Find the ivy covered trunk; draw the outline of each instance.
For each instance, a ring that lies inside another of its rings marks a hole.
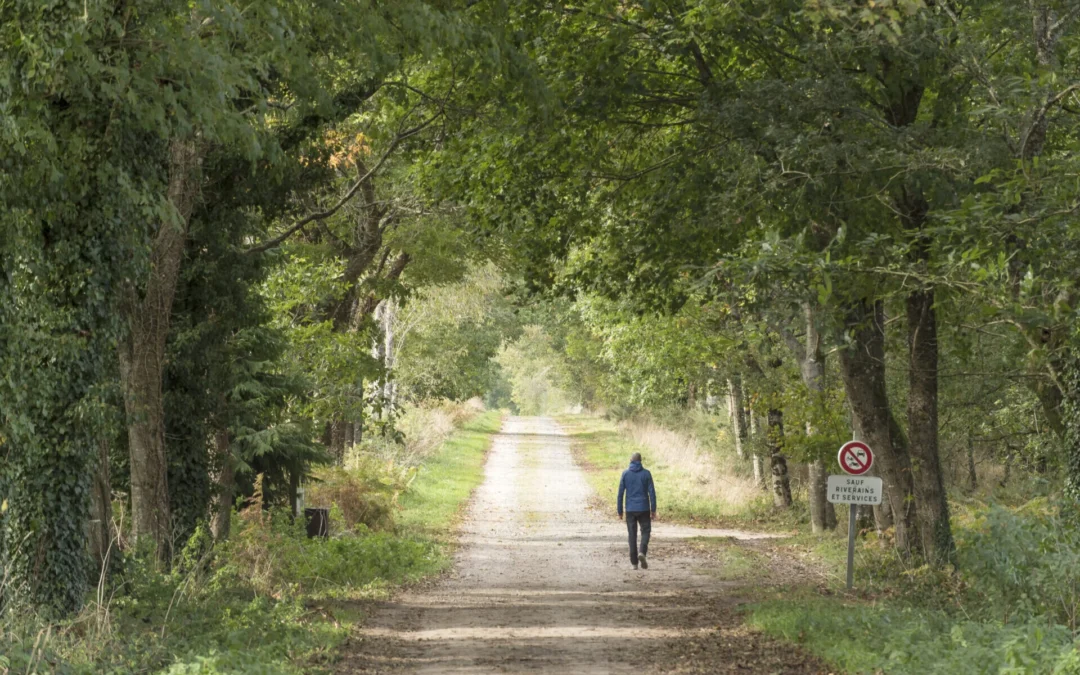
[[[949,508],[940,463],[938,437],[938,346],[934,291],[929,289],[912,292],[907,299],[907,309],[909,340],[909,390],[907,411],[913,485],[922,549],[925,560],[932,565],[947,563],[953,559],[955,550],[950,524]]]
[[[781,508],[788,508],[792,506],[792,496],[786,460],[783,454],[784,442],[783,413],[780,409],[768,409],[768,427],[767,438],[771,478],[771,488],[773,496],[774,505]]]
[[[98,453],[96,469],[91,487],[91,511],[88,526],[88,545],[96,568],[103,573],[112,554],[111,549],[113,538],[111,503],[111,484],[109,466],[109,443],[103,439],[98,442]]]
[[[167,565],[172,553],[171,522],[167,478],[168,466],[165,439],[163,388],[166,342],[187,232],[188,222],[198,194],[201,156],[197,143],[193,140],[172,140],[169,150],[168,199],[175,211],[172,220],[161,224],[152,244],[149,272],[143,289],[129,288],[125,304],[129,330],[119,349],[120,370],[127,416],[131,479],[132,536],[138,545],[148,546],[159,563]]]
[[[847,396],[859,435],[872,448],[876,458],[875,464],[883,481],[895,529],[896,545],[903,555],[910,555],[915,524],[910,460],[899,429],[892,418],[886,388],[883,302],[864,299],[848,304],[845,322],[850,338],[850,345],[840,352],[841,367]]]
[[[1080,514],[1080,490],[1080,349],[1075,346],[1067,349],[1063,367],[1060,376],[1063,392],[1062,417],[1064,424],[1065,473],[1066,477],[1064,492],[1075,510],[1074,515]],[[1007,459],[1012,460],[1012,452]],[[1002,482],[1009,477],[1007,473]],[[1080,336],[1074,336],[1074,341]]]
[[[118,260],[124,258],[118,220],[77,217],[70,224],[59,216],[49,223],[33,218],[37,228],[24,222],[21,229],[8,229],[8,213],[0,214],[0,357],[0,504],[0,604],[7,608],[29,606],[50,617],[77,611],[85,600],[93,565],[88,544],[88,526],[92,521],[91,495],[100,460],[100,435],[105,426],[107,403],[99,397],[108,372],[106,355],[115,337],[115,324],[110,317],[113,299],[106,290],[123,274],[89,253],[89,249],[115,252]],[[100,197],[102,185],[88,187],[88,203]]]

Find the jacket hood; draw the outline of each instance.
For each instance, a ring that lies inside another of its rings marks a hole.
[[[630,471],[638,472],[643,470],[642,462],[634,461],[630,463],[629,468]]]

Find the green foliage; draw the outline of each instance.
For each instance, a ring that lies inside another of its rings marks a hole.
[[[495,358],[500,367],[506,374],[511,386],[511,398],[522,415],[541,415],[561,410],[571,403],[566,393],[565,384],[568,380],[561,357],[555,349],[550,336],[538,325],[525,326],[522,336],[503,346]]]
[[[395,536],[389,532],[372,532],[362,524],[327,539],[307,539],[302,522],[294,522],[288,512],[242,513],[241,520],[245,522],[223,549],[222,558],[226,561],[217,572],[218,576],[207,581],[210,589],[217,585],[224,589],[245,583],[250,584],[257,594],[272,597],[298,597],[303,598],[348,597],[414,579],[437,570],[442,564],[439,550],[433,542]]]
[[[970,589],[963,603],[986,616],[996,616],[1004,623],[1044,620],[1067,627],[1074,632],[1080,627],[1080,538],[1080,528],[1069,513],[1063,514],[1043,500],[1035,500],[1017,511],[994,505],[980,514],[957,533],[957,564]]]
[[[465,277],[455,283],[435,285],[418,289],[399,312],[395,327],[400,349],[394,368],[394,375],[404,394],[415,400],[442,398],[461,400],[484,395],[502,385],[503,379],[497,364],[492,360],[504,341],[516,337],[518,321],[504,296],[506,281],[494,264],[471,268]]]
[[[1071,632],[1064,627],[1035,622],[1006,625],[953,618],[939,611],[850,604],[824,599],[788,598],[765,602],[754,607],[750,620],[752,625],[769,633],[806,646],[849,673],[943,674],[961,672],[987,674],[1014,673],[1035,675],[1040,673],[1069,674],[1080,672],[1080,659]]]
[[[346,466],[321,469],[314,472],[305,490],[305,504],[314,507],[326,507],[335,506],[340,514],[340,521],[331,523],[336,532],[339,528],[350,530],[358,526],[374,529],[391,528],[399,495],[407,489],[415,475],[415,467],[397,465],[392,459],[386,460],[373,456],[361,449],[346,459]]]
[[[483,413],[429,454],[421,474],[403,494],[399,533],[372,531],[362,525],[328,539],[307,539],[302,523],[293,521],[286,512],[252,506],[234,518],[233,537],[223,545],[213,545],[204,527],[196,528],[170,572],[163,572],[139,557],[128,558],[100,601],[89,603],[80,614],[54,625],[30,613],[0,614],[0,666],[19,672],[47,671],[67,675],[109,672],[119,675],[150,672],[224,674],[258,673],[291,674],[323,672],[334,657],[334,650],[348,637],[350,614],[344,601],[384,596],[397,586],[443,570],[450,560],[444,540],[456,516],[483,475],[483,459],[500,422],[499,412]]]
[[[1070,516],[1041,498],[1014,510],[996,505],[972,508],[956,517],[957,569],[949,571],[905,567],[888,548],[869,542],[859,550],[856,574],[878,599],[872,603],[802,594],[766,601],[751,608],[750,623],[772,634],[802,643],[849,672],[929,673],[968,672],[1003,673],[1080,673],[1080,654],[1075,639],[1080,602],[1077,558],[1080,554],[1080,531]],[[826,561],[840,575],[844,562],[838,538]]]

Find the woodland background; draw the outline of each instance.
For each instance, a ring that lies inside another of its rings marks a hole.
[[[561,418],[592,430],[591,458],[645,447],[680,486],[673,517],[798,532],[790,544],[837,563],[836,514],[823,495],[838,445],[855,436],[875,449],[888,500],[861,515],[861,565],[874,577],[856,612],[830,612],[832,598],[810,592],[754,609],[750,623],[808,645],[851,671],[926,672],[927,664],[990,663],[988,672],[1073,672],[1078,669],[1080,425],[1079,265],[1080,3],[1075,0],[520,0],[254,0],[7,0],[0,13],[0,671],[240,672],[256,660],[271,672],[304,671],[332,659],[350,598],[373,595],[446,566],[452,517],[477,480],[488,440],[502,408],[529,415],[588,410],[600,415]],[[291,515],[302,487],[307,504],[333,507],[330,541],[306,541]],[[882,624],[897,626],[887,647],[867,645]]]

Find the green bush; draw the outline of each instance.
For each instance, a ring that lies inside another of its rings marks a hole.
[[[402,466],[395,463],[393,459],[384,460],[368,454],[357,453],[350,456],[347,468],[328,467],[317,470],[307,488],[307,505],[329,508],[337,506],[339,517],[331,520],[331,528],[350,529],[361,527],[376,529],[388,529],[392,527],[399,497],[409,486],[416,473],[415,467]]]
[[[1080,673],[1080,659],[1070,631],[1064,627],[1033,621],[1014,625],[954,619],[942,611],[877,605],[843,604],[823,597],[794,602],[789,600],[766,602],[754,608],[750,623],[773,635],[804,644],[848,673],[887,673],[891,675],[986,674],[1032,675],[1050,673],[1062,675]]]
[[[884,600],[873,604],[846,603],[836,598],[818,597],[764,603],[753,608],[751,622],[770,633],[806,644],[810,649],[851,672],[924,673],[1080,673],[1080,657],[1075,640],[1080,592],[1080,527],[1072,517],[1041,498],[1016,509],[985,505],[958,514],[954,524],[957,552],[957,570],[913,567],[897,558],[888,540],[871,536],[861,546],[858,575],[865,587]]]
[[[995,505],[978,514],[971,523],[957,531],[958,564],[969,591],[964,598],[969,611],[996,617],[1003,622],[1027,621],[1040,618],[1063,625],[1076,632],[1080,610],[1080,527],[1072,516],[1064,516],[1044,500],[1036,500],[1016,511]]]

